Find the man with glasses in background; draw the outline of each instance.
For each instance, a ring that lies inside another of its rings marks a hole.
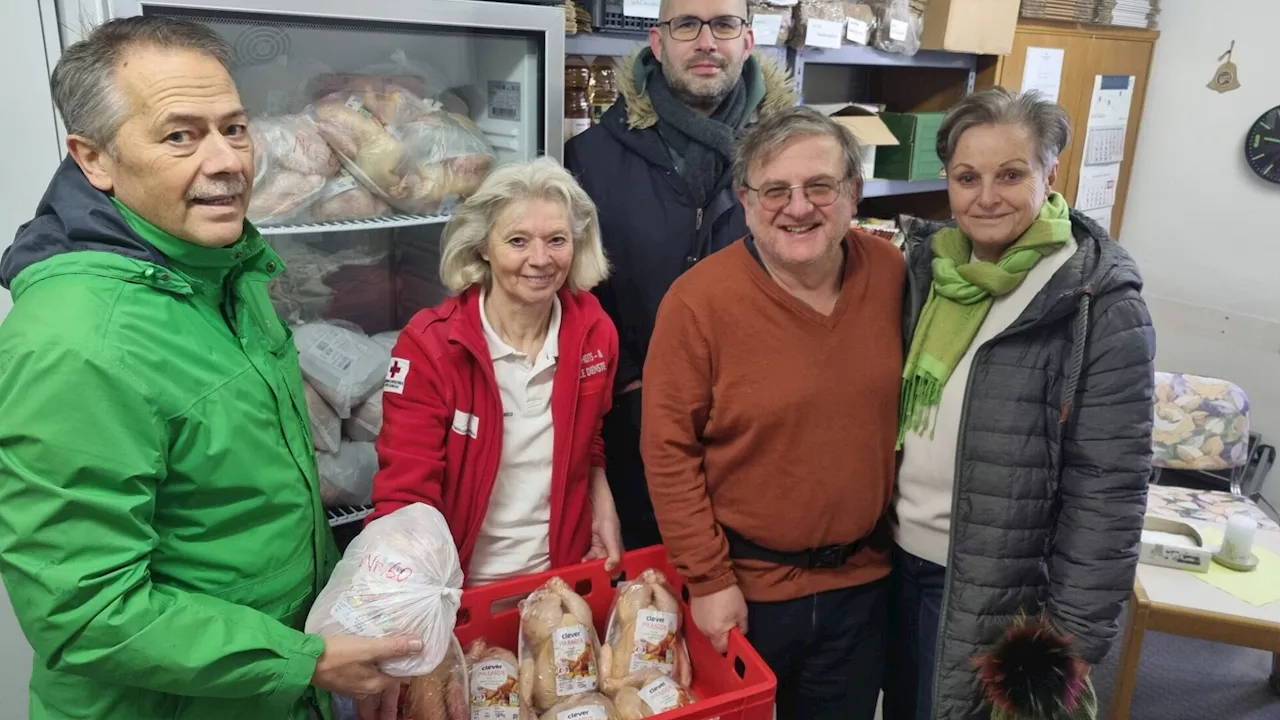
[[[903,340],[901,318],[906,263],[892,243],[850,228],[861,187],[860,148],[848,130],[809,107],[784,110],[747,129],[733,167],[733,178],[750,232],[743,239],[689,271],[672,285],[659,310],[645,368],[643,455],[659,526],[673,563],[689,585],[694,623],[723,653],[732,628],[741,629],[778,677],[778,718],[872,720],[885,666],[890,536],[883,520],[893,492]]]
[[[565,163],[598,206],[604,245],[614,270],[609,279],[595,290],[619,332],[620,349],[614,405],[603,426],[609,477],[628,550],[660,543],[639,449],[642,374],[658,305],[673,281],[700,260],[740,238],[746,231],[743,212],[733,192],[730,170],[734,137],[748,123],[794,105],[798,100],[785,70],[764,56],[751,54],[754,44],[745,0],[663,0],[658,25],[650,31],[649,46],[618,68],[619,100],[596,125],[566,144]]]

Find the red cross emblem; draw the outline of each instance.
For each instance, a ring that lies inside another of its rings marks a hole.
[[[399,376],[403,369],[400,364],[398,359],[393,361],[389,371],[389,378],[394,380]]]

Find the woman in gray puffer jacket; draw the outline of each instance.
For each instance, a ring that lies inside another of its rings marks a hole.
[[[1102,661],[1116,635],[1121,607],[1132,589],[1151,461],[1154,336],[1134,260],[1091,219],[1071,209],[1053,189],[1058,156],[1069,140],[1070,126],[1064,110],[1034,93],[1016,95],[999,88],[970,95],[949,113],[938,134],[938,151],[947,169],[953,224],[917,223],[907,231],[908,290],[906,328],[910,349],[904,380],[900,441],[903,453],[894,507],[895,551],[894,643],[885,702],[885,720],[967,720],[990,716],[972,659],[990,650],[1021,613],[1044,617],[1057,632],[1073,637],[1072,651],[1088,665]]]

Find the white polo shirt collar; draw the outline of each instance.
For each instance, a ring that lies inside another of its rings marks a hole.
[[[552,310],[547,333],[541,350],[533,362],[535,370],[554,363],[558,358],[558,339],[562,317],[562,306],[558,296],[553,296]],[[502,340],[488,319],[485,309],[487,290],[482,288],[479,296],[482,327],[492,360],[499,360],[513,355],[526,360],[527,356]]]

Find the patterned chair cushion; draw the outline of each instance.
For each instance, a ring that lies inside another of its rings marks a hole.
[[[1160,468],[1207,471],[1237,468],[1246,464],[1248,458],[1249,432],[1249,401],[1242,389],[1229,381],[1186,374],[1155,372],[1155,421],[1153,435],[1153,466]]]
[[[1173,486],[1152,485],[1149,489],[1147,514],[1176,521],[1188,520],[1224,524],[1234,514],[1244,514],[1256,520],[1260,528],[1273,531],[1280,530],[1280,526],[1250,500],[1227,492],[1199,490]]]

